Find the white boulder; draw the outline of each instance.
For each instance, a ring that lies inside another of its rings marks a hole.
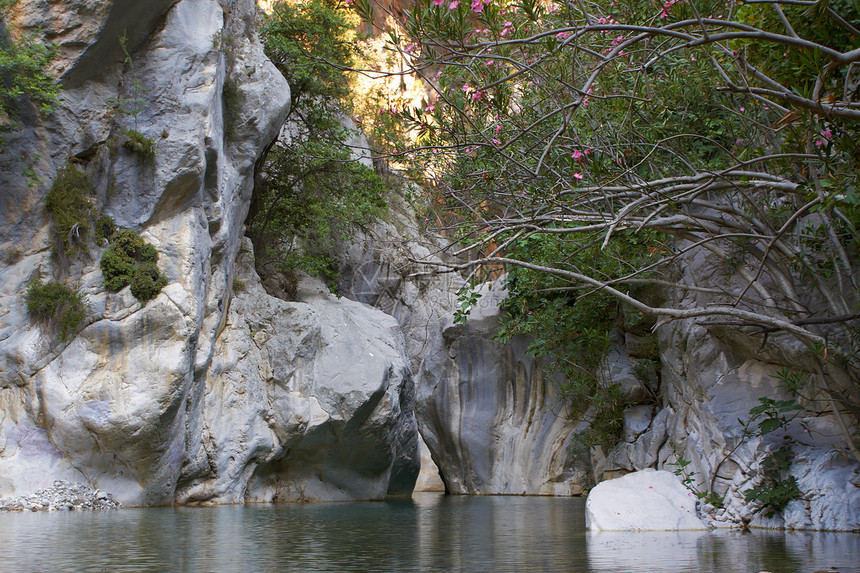
[[[696,498],[671,472],[646,469],[619,478],[602,482],[590,491],[586,504],[586,527],[591,530],[704,530],[709,528],[696,514]]]

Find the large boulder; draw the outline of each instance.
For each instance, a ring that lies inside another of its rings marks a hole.
[[[615,479],[602,482],[592,489],[586,501],[586,527],[594,531],[703,530],[709,528],[696,514],[697,498],[686,488],[676,476],[669,472],[647,469]]]

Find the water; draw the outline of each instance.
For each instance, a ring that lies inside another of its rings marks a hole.
[[[587,532],[584,528],[584,499],[573,498],[497,497],[444,496],[418,493],[412,501],[127,509],[121,511],[0,514],[0,572],[108,571],[113,572],[169,571],[176,572],[384,571],[595,572],[689,572],[740,573],[766,570],[775,573],[811,573],[818,570],[860,573],[860,534],[809,532],[677,532],[657,533]]]

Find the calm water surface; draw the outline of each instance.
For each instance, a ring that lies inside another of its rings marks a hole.
[[[507,571],[755,573],[764,569],[775,573],[811,573],[818,570],[860,573],[860,534],[803,532],[683,532],[655,533],[587,532],[584,528],[584,499],[566,498],[441,496],[434,494],[418,494],[410,501],[130,509],[100,512],[0,513],[0,572],[104,571],[117,572],[157,571],[224,572],[331,571]]]

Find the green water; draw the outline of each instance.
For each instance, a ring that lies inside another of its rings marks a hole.
[[[0,572],[110,571],[243,572],[308,571],[502,571],[637,572],[736,572],[811,573],[818,570],[860,573],[860,534],[809,532],[679,532],[657,533],[586,532],[584,528],[584,499],[568,498],[442,496],[434,494],[418,494],[410,501],[130,509],[102,512],[0,513]]]

